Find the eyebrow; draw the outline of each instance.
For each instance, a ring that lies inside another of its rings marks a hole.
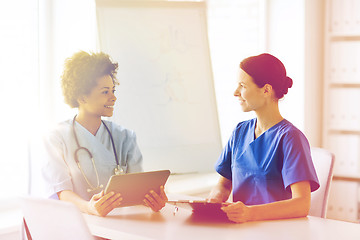
[[[110,87],[104,87],[100,88],[100,90],[105,89],[110,89]],[[112,89],[115,89],[115,86],[113,86]]]

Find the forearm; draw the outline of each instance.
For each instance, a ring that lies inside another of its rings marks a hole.
[[[280,201],[266,204],[258,205],[248,206],[249,210],[249,221],[268,220],[281,219],[290,218],[303,217],[307,216],[310,208],[311,197],[297,197],[299,198],[294,198],[287,200]]]
[[[250,221],[269,220],[300,217],[305,217],[308,213],[310,208],[311,200],[311,194],[310,183],[307,181],[302,181],[290,185],[292,193],[292,198],[287,200],[283,200],[259,205],[246,205],[240,201],[224,206],[222,209],[227,215],[230,220],[238,223]]]
[[[216,199],[222,202],[223,202],[227,201],[232,190],[232,184],[231,180],[229,180],[221,176],[217,184],[212,190],[209,196],[209,200]]]
[[[230,189],[226,187],[221,185],[217,185],[213,190],[215,194],[216,193],[219,197],[220,195],[220,198],[222,202],[226,202],[227,201],[229,197],[231,192],[231,187]]]
[[[70,190],[64,190],[60,192],[58,192],[58,196],[60,200],[65,201],[71,202],[77,206],[80,210],[82,212],[86,213],[90,213],[89,210],[89,202],[83,199],[78,195],[72,191]]]

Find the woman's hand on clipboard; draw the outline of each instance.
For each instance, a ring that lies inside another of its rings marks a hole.
[[[143,200],[145,205],[146,206],[150,207],[154,212],[157,212],[161,210],[165,205],[168,200],[168,199],[164,190],[164,188],[162,185],[160,188],[160,195],[156,193],[156,192],[152,190],[147,194],[145,195],[145,199]]]
[[[250,208],[242,202],[240,201],[232,203],[224,203],[223,207],[220,209],[224,212],[225,212],[229,220],[234,222],[237,223],[243,223],[248,221],[251,219]]]
[[[115,194],[114,192],[111,192],[105,195],[103,191],[99,192],[101,193],[95,194],[93,196],[89,202],[89,209],[91,214],[100,216],[104,217],[111,211],[115,208],[119,207],[121,204],[122,198],[120,193]]]

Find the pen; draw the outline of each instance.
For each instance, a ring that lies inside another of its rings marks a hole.
[[[173,215],[175,216],[178,211],[178,207],[176,206],[175,205]]]

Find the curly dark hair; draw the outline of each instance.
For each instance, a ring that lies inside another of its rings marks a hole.
[[[64,70],[61,79],[61,85],[65,101],[70,107],[75,108],[79,106],[78,101],[77,101],[79,97],[89,94],[93,88],[97,85],[97,80],[103,76],[110,75],[114,83],[115,84],[119,84],[116,78],[117,71],[118,67],[118,63],[112,61],[109,55],[102,52],[96,53],[89,53],[82,51],[76,53],[71,57],[66,59],[64,66]]]

